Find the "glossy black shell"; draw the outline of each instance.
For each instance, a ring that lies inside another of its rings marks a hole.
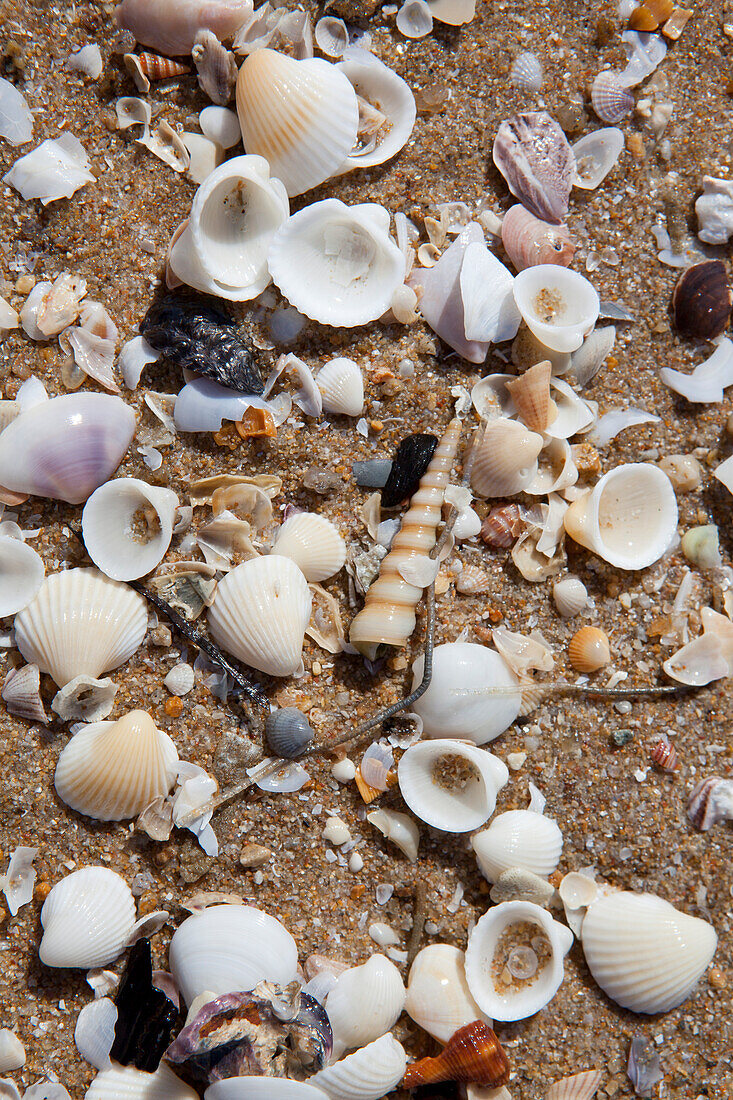
[[[409,436],[402,440],[397,449],[390,473],[381,494],[382,507],[389,508],[394,507],[412,496],[418,487],[421,478],[427,469],[438,443],[438,437],[427,433],[418,433]]]

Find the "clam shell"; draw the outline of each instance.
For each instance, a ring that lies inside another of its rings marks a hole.
[[[425,736],[432,738],[462,738],[480,745],[493,740],[508,728],[520,712],[521,692],[516,678],[503,658],[497,653],[483,646],[471,643],[457,642],[437,646],[434,652],[433,675],[429,688],[414,704],[413,710],[422,718]],[[413,690],[422,682],[424,658],[420,656],[413,664]]]
[[[100,1071],[111,1067],[110,1053],[115,1037],[114,1032],[118,1014],[114,1003],[109,997],[101,997],[84,1006],[78,1015],[74,1033],[74,1042],[81,1056],[96,1069]]]
[[[91,559],[103,573],[114,580],[126,581],[149,574],[162,560],[170,544],[178,501],[178,497],[172,490],[150,485],[136,478],[121,478],[104,483],[89,497],[82,513],[82,529],[85,545]]]
[[[312,599],[307,582],[300,569],[289,558],[273,555],[248,560],[229,572],[218,584],[213,604],[208,611],[209,627],[214,640],[241,661],[271,676],[291,676],[300,665],[304,634],[310,618]]]
[[[503,417],[487,422],[482,439],[475,451],[471,473],[471,486],[477,495],[488,498],[510,496],[527,488],[537,474],[537,458],[543,446],[542,436],[527,429],[521,424]]]
[[[516,867],[532,872],[542,877],[547,877],[556,869],[562,852],[563,836],[555,820],[529,810],[512,810],[495,817],[490,826],[472,838],[472,844],[481,872],[493,884],[505,870]]]
[[[597,75],[591,88],[591,99],[594,111],[602,121],[613,124],[620,122],[630,114],[634,107],[634,97],[620,80],[617,74],[608,70],[604,70]]]
[[[210,30],[222,41],[235,34],[252,14],[252,0],[218,0],[214,3],[209,0],[122,0],[115,11],[117,25],[132,32],[136,41],[166,55],[176,57],[190,55],[198,30]]]
[[[508,782],[509,774],[505,764],[501,760],[473,744],[465,744],[449,739],[436,739],[419,743],[407,749],[399,762],[398,779],[401,794],[411,811],[419,818],[435,828],[452,833],[467,832],[484,824],[494,811],[498,792]]]
[[[139,648],[147,628],[147,612],[144,600],[126,585],[113,581],[92,568],[77,568],[47,576],[34,600],[14,619],[17,645],[26,660],[37,665],[42,673],[49,673],[60,688],[81,674],[95,678],[125,662]]]
[[[443,1051],[435,1057],[426,1057],[408,1067],[403,1084],[407,1088],[447,1081],[470,1082],[494,1089],[506,1084],[509,1080],[510,1068],[508,1060],[491,1027],[480,1020],[476,1020],[457,1031],[450,1039]]]
[[[281,180],[290,196],[298,195],[322,183],[337,172],[351,152],[356,142],[358,119],[357,96],[347,76],[335,66],[319,59],[310,58],[299,61],[270,49],[257,49],[246,58],[240,70],[236,92],[237,108],[245,149],[266,159],[274,176]]]
[[[274,755],[287,759],[294,758],[304,752],[315,736],[312,728],[305,715],[295,707],[285,707],[270,713],[267,717],[265,723],[265,736],[269,747]]]
[[[0,1074],[19,1069],[25,1064],[26,1054],[22,1042],[12,1030],[3,1027],[0,1031]]]
[[[538,218],[553,224],[559,224],[567,213],[570,193],[575,175],[575,158],[560,125],[545,111],[523,113],[501,123],[493,145],[493,161],[506,180],[512,194],[516,196],[522,205]]]
[[[360,100],[375,109],[385,120],[370,140],[363,134],[363,103],[360,104],[359,134],[356,145],[339,170],[338,174],[383,163],[395,156],[409,140],[414,126],[416,115],[415,99],[409,85],[396,73],[371,54],[367,54],[366,59],[359,56],[349,57],[338,64],[337,68],[348,78]]]
[[[339,1058],[345,1050],[363,1047],[389,1032],[402,1012],[405,1001],[405,988],[396,966],[382,955],[375,954],[362,966],[349,968],[339,976],[335,985],[326,998],[325,1007],[332,1027],[334,1057]]]
[[[404,1048],[389,1032],[380,1038],[310,1077],[309,1083],[326,1094],[332,1100],[380,1100],[400,1082],[405,1072],[406,1058]]]
[[[679,278],[672,295],[672,308],[675,327],[684,334],[698,339],[711,340],[723,333],[729,324],[733,298],[725,264],[720,260],[709,260],[687,268]],[[0,482],[3,482],[0,469]]]
[[[515,204],[503,217],[501,229],[502,244],[509,258],[518,271],[541,264],[554,264],[567,267],[572,260],[575,249],[566,226],[548,223],[536,217],[520,204]]]
[[[601,1072],[597,1070],[589,1070],[562,1079],[554,1083],[549,1089],[547,1095],[547,1100],[592,1100],[596,1093],[602,1078]]]
[[[567,576],[555,582],[553,588],[553,598],[559,614],[564,618],[570,618],[580,613],[588,605],[588,593],[586,587],[578,577],[572,576]]]
[[[80,813],[98,820],[118,821],[133,817],[140,813],[158,797],[165,797],[174,785],[177,773],[178,753],[171,738],[156,727],[150,715],[140,710],[134,710],[115,722],[96,722],[78,731],[60,754],[55,773],[54,784],[59,797],[70,807]]]
[[[107,868],[93,866],[80,869],[68,875],[54,886],[44,902],[40,917],[44,932],[39,948],[39,957],[46,966],[89,969],[105,966],[116,960],[126,947],[135,923],[135,905],[132,893],[124,879]]]
[[[681,912],[666,901],[654,895],[618,891],[592,902],[583,921],[581,938],[587,964],[596,982],[611,999],[634,1012],[652,1014],[669,1011],[687,998],[713,958],[717,944],[716,932],[710,923]]]
[[[446,1043],[458,1029],[479,1018],[491,1026],[491,1020],[483,1015],[470,993],[465,976],[463,951],[447,944],[430,944],[418,953],[410,969],[404,1010],[420,1027],[441,1043]]]
[[[576,161],[576,176],[574,182],[575,187],[592,190],[599,186],[618,161],[625,144],[625,136],[621,129],[614,127],[605,127],[585,135],[572,146]]]
[[[284,522],[279,529],[271,551],[275,555],[282,555],[291,559],[301,570],[307,581],[318,582],[332,576],[342,568],[346,559],[346,547],[343,539],[334,525],[325,517],[312,513],[296,513]]]
[[[340,357],[327,362],[319,371],[316,377],[316,384],[321,394],[324,411],[341,415],[361,416],[364,408],[364,385],[361,369],[352,359]]]
[[[324,1100],[324,1093],[306,1082],[300,1082],[284,1078],[250,1076],[225,1079],[215,1082],[209,1086],[204,1094],[204,1100]]]
[[[137,1069],[132,1066],[122,1066],[114,1061],[111,1066],[98,1074],[85,1094],[85,1100],[197,1100],[198,1094],[181,1080],[163,1062],[154,1073],[148,1073]]]
[[[596,671],[610,662],[611,658],[609,640],[604,631],[594,626],[584,626],[575,633],[568,646],[568,658],[573,668],[582,673],[587,673]]]
[[[40,685],[39,669],[36,665],[28,664],[16,669],[11,667],[5,677],[0,693],[9,714],[46,724],[48,720],[39,691]]]
[[[42,558],[20,538],[0,536],[0,618],[17,613],[27,606],[36,595],[44,579],[45,567]]]
[[[537,338],[551,349],[561,352],[571,352],[580,347],[586,335],[593,329],[600,310],[600,302],[597,292],[584,276],[553,264],[545,264],[531,267],[519,273],[514,282],[514,297],[522,317]]]
[[[525,51],[516,57],[511,67],[509,78],[512,85],[526,91],[536,92],[541,89],[544,79],[543,67],[537,56],[531,52]]]

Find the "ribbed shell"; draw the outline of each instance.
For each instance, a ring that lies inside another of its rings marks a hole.
[[[138,55],[138,60],[143,73],[151,82],[168,79],[188,73],[190,68],[171,59],[148,52],[144,52]]]
[[[85,1100],[198,1100],[198,1093],[183,1082],[162,1062],[153,1075],[137,1069],[132,1066],[122,1066],[113,1062],[111,1067],[98,1074],[85,1094]]]
[[[268,1076],[247,1076],[219,1080],[210,1085],[205,1092],[205,1100],[324,1100],[324,1094],[306,1082]]]
[[[40,959],[46,965],[56,967],[92,968],[105,966],[116,960],[125,948],[135,922],[135,906],[132,893],[126,882],[114,872],[106,868],[95,866],[80,869],[67,876],[55,885],[44,902],[40,918],[44,931],[39,950]]]
[[[363,378],[360,368],[352,359],[339,357],[325,364],[316,377],[316,384],[322,396],[324,410],[338,415],[361,416],[364,405],[364,389]]]
[[[80,813],[98,820],[123,820],[138,815],[158,797],[166,797],[175,782],[178,753],[171,738],[156,727],[150,715],[137,709],[115,722],[97,722],[79,730],[61,753],[56,769],[54,783],[58,795],[68,806]]]
[[[493,161],[506,180],[510,191],[535,216],[553,224],[559,224],[568,211],[569,198],[575,174],[575,157],[560,126],[545,110],[520,114],[502,122],[498,129],[493,147]]]
[[[578,577],[572,576],[567,576],[556,582],[553,587],[553,598],[559,614],[564,618],[570,618],[580,613],[588,604],[588,593],[586,587]]]
[[[510,394],[519,416],[526,426],[532,430],[541,433],[555,420],[558,414],[557,406],[550,396],[550,381],[553,367],[548,359],[536,364],[517,378],[506,382],[506,388]]]
[[[527,429],[521,424],[503,417],[487,422],[481,442],[476,450],[471,473],[471,486],[479,496],[490,498],[508,496],[523,491],[532,481],[537,472],[537,460],[543,445],[542,436]]]
[[[631,113],[634,106],[634,97],[620,82],[618,76],[610,71],[602,71],[596,77],[591,90],[591,97],[593,108],[600,119],[605,122],[614,124],[619,122]]]
[[[562,266],[568,266],[572,260],[575,249],[566,226],[562,224],[555,225],[537,218],[520,204],[515,204],[503,217],[501,231],[502,244],[510,260],[518,271],[540,264],[556,264]]]
[[[284,522],[278,531],[271,553],[290,558],[301,570],[307,581],[318,582],[332,576],[342,568],[346,559],[346,546],[343,539],[334,525],[325,517],[311,513],[296,513]]]
[[[372,1043],[310,1077],[309,1083],[322,1091],[332,1100],[379,1100],[391,1091],[402,1080],[406,1065],[405,1049],[389,1032]]]
[[[364,607],[351,623],[350,642],[358,647],[372,647],[380,643],[396,646],[405,646],[415,627],[415,609],[424,591],[404,580],[399,571],[399,566],[416,558],[426,558],[435,543],[445,489],[448,484],[461,430],[461,421],[452,420],[439,444],[404,517],[387,556],[382,561],[379,575],[367,593]]]
[[[492,883],[497,881],[502,872],[514,867],[519,867],[543,877],[549,876],[557,867],[562,850],[563,836],[555,821],[543,815],[527,810],[513,810],[495,817],[489,827],[472,838],[472,844],[482,873]]]
[[[474,1083],[486,1087],[498,1088],[508,1082],[510,1073],[509,1062],[492,1028],[479,1019],[461,1028],[453,1035],[444,1050],[435,1057],[426,1057],[408,1067],[403,1084],[407,1088],[413,1088],[419,1085],[451,1081]]]
[[[548,1091],[546,1100],[591,1100],[596,1093],[601,1081],[602,1076],[600,1070],[589,1070],[565,1078],[553,1084]]]
[[[18,647],[28,663],[35,663],[43,673],[50,674],[60,688],[81,674],[95,678],[125,662],[139,648],[147,628],[147,613],[144,600],[126,585],[108,578],[93,568],[77,568],[47,576],[35,599],[15,618],[15,633]]]
[[[598,899],[589,908],[582,925],[582,944],[588,966],[596,982],[608,996],[622,1006],[639,1013],[668,1012],[687,998],[713,958],[717,944],[716,932],[709,923],[681,912],[656,895],[618,892]]]
[[[491,1020],[484,1017],[471,995],[466,981],[464,967],[464,951],[448,944],[430,944],[419,952],[410,970],[405,1005],[405,1011],[419,1026],[440,1042],[446,1043],[458,1029],[479,1018],[491,1025]]]
[[[591,626],[584,626],[573,636],[568,646],[568,658],[573,668],[582,673],[594,672],[608,664],[611,658],[608,636],[599,628]]]
[[[272,174],[283,182],[290,196],[298,195],[322,183],[337,172],[351,152],[356,142],[358,119],[358,104],[356,94],[348,78],[334,66],[322,60],[311,58],[299,61],[270,49],[259,49],[248,56],[240,70],[236,92],[237,108],[246,152],[260,154],[269,162]]]
[[[393,1026],[403,1010],[405,999],[405,988],[398,970],[393,963],[382,955],[374,954],[361,966],[350,968],[340,975],[334,987],[328,995],[325,1005],[333,1032],[334,1052],[337,1058],[343,1050],[362,1047],[384,1035]]]

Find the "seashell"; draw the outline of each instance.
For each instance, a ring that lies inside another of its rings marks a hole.
[[[147,79],[152,82],[170,79],[190,72],[190,67],[175,61],[169,58],[148,52],[144,52],[138,55],[138,61],[141,69]]]
[[[482,344],[486,342],[499,343],[512,338],[516,335],[521,319],[512,295],[513,278],[510,272],[482,242],[469,242],[465,250],[459,278],[459,286],[463,312],[463,329],[467,341]],[[424,296],[420,302],[422,312]]]
[[[218,1080],[209,1086],[204,1094],[205,1100],[324,1100],[324,1093],[306,1082],[268,1076],[246,1076]]]
[[[494,883],[504,871],[518,867],[546,878],[556,869],[562,851],[563,837],[557,823],[552,819],[531,810],[514,810],[501,814],[494,818],[489,827],[472,837],[472,844],[481,872],[488,881]]]
[[[410,969],[404,1008],[407,1014],[424,1030],[441,1043],[447,1043],[457,1030],[476,1020],[481,1020],[490,1026],[491,1020],[483,1016],[470,993],[465,977],[464,964],[464,952],[457,948],[446,944],[431,944],[418,952]]]
[[[241,132],[236,112],[224,107],[211,105],[205,108],[199,113],[199,123],[202,133],[211,141],[226,150],[235,146],[241,141]]]
[[[658,463],[660,467],[668,476],[676,492],[690,492],[700,487],[702,479],[702,470],[697,459],[692,454],[673,454],[664,456]]]
[[[19,1069],[25,1064],[26,1058],[25,1049],[21,1041],[13,1031],[3,1027],[0,1031],[0,1074]]]
[[[511,547],[524,528],[524,524],[519,505],[511,504],[492,508],[483,523],[481,529],[481,539],[489,546],[495,548],[506,548]]]
[[[192,51],[192,57],[197,73],[199,86],[215,105],[226,106],[233,97],[237,82],[238,70],[236,59],[233,53],[223,47],[217,36],[209,30],[198,31]]]
[[[494,578],[488,571],[471,565],[465,565],[461,571],[455,583],[456,591],[461,594],[470,595],[482,594],[492,590],[494,583]]]
[[[311,1076],[308,1082],[332,1100],[379,1100],[397,1086],[405,1073],[406,1057],[404,1048],[389,1032],[373,1042]]]
[[[534,216],[520,204],[514,204],[502,219],[501,235],[502,243],[509,258],[518,272],[535,265],[551,264],[568,266],[572,260],[575,248],[566,226],[547,223]]]
[[[693,639],[679,650],[662,665],[668,675],[679,682],[695,686],[702,686],[714,680],[733,675],[733,625],[727,615],[720,614],[708,607],[703,607],[700,612],[703,628],[703,635]]]
[[[317,21],[314,30],[314,36],[316,44],[321,51],[331,58],[337,58],[343,55],[349,44],[349,31],[343,20],[332,16],[324,16]]]
[[[425,37],[431,32],[433,25],[433,16],[430,7],[425,0],[404,0],[397,14],[396,25],[401,34],[410,39],[417,39]]]
[[[609,663],[611,658],[609,640],[604,631],[594,626],[584,626],[575,633],[568,646],[568,658],[573,668],[580,672],[587,673],[596,671]]]
[[[403,1084],[406,1089],[445,1081],[472,1082],[485,1087],[497,1088],[509,1082],[510,1068],[508,1059],[491,1027],[481,1020],[476,1020],[458,1029],[449,1040],[443,1051],[437,1057],[425,1057],[407,1068]]]
[[[370,54],[365,58],[355,52],[354,56],[350,56],[338,64],[337,68],[350,80],[358,99],[359,119],[356,144],[337,174],[359,168],[370,167],[390,160],[404,147],[412,133],[416,116],[415,100],[409,85],[394,71]]]
[[[197,1100],[198,1094],[173,1073],[165,1063],[161,1063],[154,1074],[139,1070],[130,1065],[124,1067],[113,1061],[111,1066],[98,1073],[85,1095],[85,1100]],[[125,5],[130,0],[124,0]]]
[[[61,800],[79,813],[103,821],[119,821],[137,816],[157,798],[167,796],[175,783],[179,755],[171,738],[156,727],[150,715],[140,710],[133,710],[115,722],[99,722],[88,725],[77,732],[60,754],[54,777],[54,786]]]
[[[506,180],[510,190],[525,208],[536,217],[552,224],[559,224],[567,213],[570,193],[575,175],[575,157],[560,126],[546,111],[524,113],[502,122],[497,132],[493,147],[493,162]]]
[[[719,821],[733,819],[733,780],[717,776],[713,776],[699,781],[692,790],[687,805],[687,816],[696,828],[706,831]]]
[[[574,352],[571,358],[571,367],[575,380],[581,387],[587,385],[597,374],[615,344],[616,330],[614,326],[608,326],[595,330],[586,337],[581,347]]]
[[[25,98],[12,82],[4,78],[0,78],[0,137],[14,146],[22,145],[31,140],[33,132],[34,118]]]
[[[214,640],[241,661],[271,676],[291,676],[300,665],[304,634],[310,618],[312,599],[306,580],[299,568],[289,558],[273,555],[248,560],[234,568],[219,582],[213,603],[208,612],[209,627]]]
[[[593,108],[596,114],[602,121],[613,124],[620,122],[630,114],[634,107],[634,97],[625,85],[620,80],[618,74],[608,70],[604,70],[597,75],[593,83],[591,91],[591,100]]]
[[[525,370],[542,360],[549,359],[552,364],[554,376],[565,374],[569,369],[571,364],[571,357],[568,353],[555,351],[539,340],[526,324],[522,323],[512,346],[512,363],[521,371]]]
[[[364,654],[375,653],[379,644],[405,646],[415,627],[415,608],[422,595],[422,589],[404,579],[400,568],[425,561],[435,545],[437,525],[440,521],[444,493],[448,483],[461,431],[461,422],[455,418],[450,423],[439,444],[392,542],[390,551],[381,561],[379,575],[367,592],[364,606],[351,623],[349,641]]]
[[[497,903],[518,900],[529,901],[539,905],[546,906],[551,900],[555,892],[555,888],[543,878],[534,873],[515,867],[502,872],[490,891],[491,900]]]
[[[332,576],[342,568],[346,559],[346,547],[343,539],[334,525],[325,517],[313,513],[301,512],[290,517],[280,526],[270,554],[286,556],[295,562],[309,582],[319,582]]]
[[[74,1042],[83,1059],[100,1071],[111,1067],[110,1053],[115,1037],[115,1027],[118,1016],[117,1008],[109,997],[102,997],[84,1006],[78,1015],[74,1033]]]
[[[7,301],[0,296],[0,336],[4,336],[9,332],[19,327],[20,320],[17,311],[13,309]],[[2,95],[2,85],[0,85],[0,99]],[[4,78],[0,78],[5,83]]]
[[[36,664],[41,672],[49,674],[60,687],[82,674],[96,678],[102,673],[122,665],[139,648],[147,628],[147,612],[144,600],[127,586],[111,580],[92,568],[76,568],[48,576],[33,601],[16,617],[14,624],[17,644],[26,661]]]
[[[193,667],[185,662],[181,662],[173,666],[163,681],[164,685],[171,694],[180,697],[184,696],[192,690],[195,684],[195,676]]]
[[[364,404],[364,385],[361,370],[353,360],[342,357],[328,361],[320,370],[315,380],[322,397],[324,411],[341,415],[362,416]]]
[[[36,595],[44,580],[45,568],[42,558],[22,539],[0,535],[0,618],[17,613],[27,606]]]
[[[236,90],[237,108],[245,149],[266,159],[274,176],[281,180],[290,196],[298,195],[322,183],[337,172],[353,149],[356,142],[359,112],[356,93],[346,75],[336,67],[320,59],[309,58],[299,61],[270,49],[258,49],[246,58],[240,70]]]
[[[112,709],[117,687],[110,678],[99,680],[81,674],[70,681],[58,691],[52,702],[52,708],[63,721],[82,721],[92,723],[104,720]]]
[[[459,26],[472,21],[475,15],[476,7],[476,0],[430,0],[429,6],[434,19],[448,25]]]
[[[672,773],[677,770],[679,763],[679,757],[675,748],[669,740],[665,738],[661,738],[654,746],[651,751],[650,756],[653,762],[664,771]]]
[[[716,349],[710,357],[696,366],[691,375],[664,366],[659,372],[660,379],[671,389],[685,397],[687,401],[695,403],[718,403],[723,400],[724,390],[733,383],[733,342],[725,337],[718,340]]]
[[[588,605],[588,593],[586,587],[577,576],[567,576],[555,582],[553,588],[553,598],[559,614],[564,618],[571,618],[583,611]]]
[[[542,87],[544,80],[544,73],[541,63],[534,53],[526,51],[517,56],[511,67],[509,77],[510,82],[513,86],[529,92],[538,92]]]
[[[288,759],[297,757],[312,743],[315,734],[305,715],[295,707],[286,707],[275,710],[268,715],[265,721],[265,735],[269,747],[274,755]]]
[[[557,406],[550,396],[550,382],[552,366],[548,359],[528,369],[518,378],[507,381],[506,386],[519,416],[528,428],[541,433],[556,419],[558,411]]]
[[[40,695],[40,679],[38,666],[32,664],[28,664],[18,669],[11,668],[6,675],[0,693],[9,714],[19,717],[48,724],[48,718],[45,712]]]
[[[592,331],[599,314],[600,302],[597,292],[586,278],[577,273],[551,263],[531,267],[519,273],[515,279],[513,288],[515,300],[525,322],[539,340],[556,351],[571,352],[580,347],[586,335]]]
[[[43,905],[40,918],[44,932],[39,948],[39,957],[46,966],[87,969],[106,966],[117,959],[127,945],[135,923],[135,905],[132,893],[124,879],[107,868],[92,866],[73,871],[53,887]]]
[[[132,439],[135,428],[135,413],[119,397],[94,393],[73,393],[60,396],[30,407],[10,423],[0,435],[0,484],[12,491],[53,498],[75,504],[82,503],[100,485],[110,478],[120,463]]]
[[[730,180],[708,176],[703,176],[703,194],[695,201],[695,209],[698,221],[698,236],[701,241],[712,244],[725,245],[733,232],[733,188]]]
[[[333,1044],[334,1058],[339,1058],[345,1050],[363,1047],[389,1032],[402,1012],[406,994],[402,979],[395,965],[382,955],[375,954],[363,965],[347,969],[338,978],[335,985],[326,998],[325,1006],[333,1032]]]
[[[633,30],[644,32],[650,32],[655,31],[669,18],[674,8],[673,0],[646,0],[631,12],[628,25]]]
[[[244,905],[223,904],[211,906],[184,921],[174,933],[169,950],[169,967],[187,1005],[205,990],[214,995],[253,989],[259,981],[271,981],[283,986],[297,977],[297,947],[291,935],[277,919],[254,907]]]
[[[478,496],[489,498],[513,495],[525,489],[533,480],[537,472],[537,458],[543,446],[542,436],[526,429],[523,425],[503,417],[488,421],[480,442],[473,452],[473,465],[471,471],[471,487]]]
[[[389,214],[383,207],[370,203],[350,207],[335,199],[327,199],[305,207],[285,221],[273,238],[267,257],[272,279],[293,306],[311,319],[330,326],[355,327],[376,319],[389,309],[393,293],[404,282],[404,257],[389,235]],[[251,56],[242,68],[265,51],[260,50]]]
[[[401,794],[411,811],[419,818],[435,828],[452,833],[468,832],[484,824],[494,811],[498,792],[508,783],[509,773],[503,761],[472,744],[466,744],[449,739],[436,739],[419,743],[408,748],[399,762],[398,779]]]
[[[711,340],[723,333],[728,326],[733,298],[725,264],[722,260],[708,260],[687,268],[680,277],[674,288],[671,305],[675,327],[683,334],[698,339]]]
[[[669,1011],[687,998],[713,958],[717,944],[716,932],[710,923],[678,911],[668,902],[654,895],[618,891],[592,901],[583,921],[581,939],[586,961],[593,977],[604,992],[618,1004],[634,1012],[653,1014]]]
[[[178,499],[172,490],[150,485],[135,478],[121,478],[109,481],[94,491],[88,499],[82,514],[82,529],[85,546],[91,559],[105,575],[119,581],[131,580],[149,574],[164,557],[171,540]]]
[[[89,159],[80,141],[72,133],[66,132],[56,139],[47,139],[29,153],[19,158],[2,179],[20,193],[24,199],[40,199],[44,206],[53,201],[70,197],[79,189],[88,183],[95,182],[95,177],[89,170]]]
[[[138,42],[171,57],[190,55],[198,31],[206,29],[214,33],[223,41],[235,34],[251,15],[253,0],[147,0],[123,0],[114,11],[118,27],[129,30]]]
[[[668,477],[659,468],[647,463],[622,464],[603,476],[592,490],[571,503],[564,517],[565,530],[571,538],[618,568],[630,570],[642,569],[657,561],[669,548],[676,534],[678,513],[674,490]]]
[[[617,163],[625,144],[625,138],[622,130],[615,127],[605,127],[585,135],[571,146],[576,159],[576,174],[573,186],[594,191]]]
[[[516,678],[505,661],[498,653],[473,643],[455,642],[437,646],[434,651],[432,680],[428,689],[412,707],[423,721],[423,733],[430,738],[461,738],[481,745],[494,739],[507,729],[519,714],[521,692]],[[413,690],[422,682],[424,658],[420,656],[413,664]]]
[[[417,858],[419,845],[419,831],[415,822],[407,815],[396,811],[380,809],[367,814],[367,820],[402,851],[411,862],[415,862]]]
[[[561,491],[575,484],[578,479],[578,470],[573,460],[571,448],[566,439],[550,437],[540,453],[537,472],[531,483],[526,488],[527,494],[543,496]],[[548,428],[545,434],[549,434]]]
[[[556,1082],[549,1088],[546,1100],[591,1100],[595,1095],[600,1084],[602,1076],[600,1070],[589,1070],[562,1079]]]
[[[502,902],[483,915],[469,935],[466,953],[465,969],[468,986],[479,1007],[495,1020],[508,1021],[523,1019],[533,1015],[549,1003],[561,985],[564,975],[564,958],[574,941],[573,933],[565,926],[555,922],[546,910],[529,901]]]
[[[719,547],[719,534],[717,526],[709,524],[689,529],[681,539],[681,548],[684,556],[701,570],[708,570],[722,566],[722,560]]]

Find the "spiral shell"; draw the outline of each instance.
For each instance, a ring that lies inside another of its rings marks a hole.
[[[508,548],[512,546],[524,528],[524,523],[519,505],[513,504],[493,507],[481,526],[481,541],[494,548]]]
[[[568,647],[568,658],[573,668],[582,673],[593,672],[608,664],[611,658],[608,636],[599,628],[591,626],[586,626],[578,630],[571,640]]]
[[[509,258],[518,271],[540,264],[556,264],[560,266],[568,266],[572,260],[575,248],[565,224],[553,225],[536,217],[520,204],[515,204],[504,216],[501,230],[502,244]]]
[[[404,1088],[413,1088],[422,1085],[450,1081],[473,1083],[486,1087],[497,1088],[508,1083],[510,1067],[507,1057],[492,1029],[481,1020],[476,1020],[460,1029],[452,1036],[444,1050],[436,1057],[425,1057],[407,1068],[403,1082]]]
[[[598,74],[592,86],[591,97],[593,108],[599,118],[605,122],[614,124],[619,122],[630,114],[634,106],[634,97],[621,83],[617,75],[609,70],[604,70]]]
[[[190,72],[190,68],[169,58],[148,52],[144,52],[138,55],[138,61],[142,71],[149,81],[153,82],[167,79]]]
[[[679,758],[676,748],[666,739],[662,737],[653,748],[650,754],[651,758],[655,764],[663,770],[672,773],[679,767]]]

